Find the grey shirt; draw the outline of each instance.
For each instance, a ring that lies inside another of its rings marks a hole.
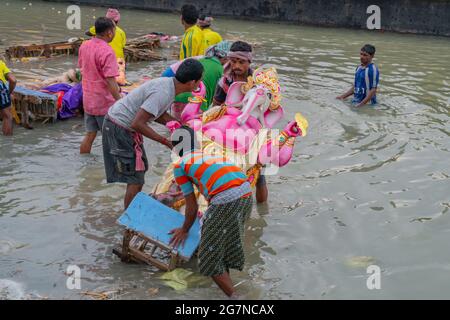
[[[120,100],[116,101],[114,105],[110,107],[108,114],[115,122],[131,130],[131,125],[140,108],[153,115],[156,119],[169,109],[175,98],[175,87],[173,78],[158,78],[149,81],[143,84],[129,93],[129,94]]]

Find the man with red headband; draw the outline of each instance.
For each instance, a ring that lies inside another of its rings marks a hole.
[[[228,90],[232,83],[236,81],[240,81],[247,82],[247,78],[253,74],[253,70],[251,68],[251,63],[253,58],[251,45],[242,41],[235,41],[232,45],[228,54],[228,58],[229,62],[224,66],[224,74],[217,84],[216,90],[213,101],[213,105],[221,105],[225,102],[228,92]],[[268,192],[264,174],[259,176],[256,186],[256,199],[258,203],[261,203],[267,201],[268,196]]]
[[[248,43],[241,41],[236,41],[231,45],[228,57],[229,62],[224,67],[224,75],[219,81],[217,85],[213,101],[215,105],[220,105],[225,102],[228,90],[232,83],[236,81],[242,81],[247,82],[247,78],[253,74],[253,71],[250,66],[252,61],[252,47]]]

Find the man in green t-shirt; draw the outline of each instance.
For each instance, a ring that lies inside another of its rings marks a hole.
[[[206,56],[198,61],[203,65],[205,71],[202,80],[206,88],[206,107],[204,103],[202,106],[202,110],[205,111],[208,109],[212,102],[214,95],[216,86],[219,80],[223,75],[224,70],[222,66],[226,63],[227,59],[226,57],[222,58],[219,58],[215,55],[211,57]],[[214,51],[214,45],[212,49]]]
[[[196,59],[203,65],[204,71],[202,80],[206,88],[206,102],[202,103],[201,110],[206,111],[211,105],[217,83],[223,74],[223,65],[228,61],[227,56],[229,49],[231,46],[231,42],[223,41],[207,49],[205,56],[193,57]],[[185,104],[189,102],[188,99],[193,95],[190,93],[184,93],[177,96],[176,97],[174,102],[182,108]],[[179,61],[166,69],[162,75],[162,77],[173,77],[175,74],[179,66],[183,61]]]

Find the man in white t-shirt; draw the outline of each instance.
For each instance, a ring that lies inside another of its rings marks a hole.
[[[193,59],[187,59],[180,66],[174,78],[158,78],[145,83],[117,102],[110,108],[104,122],[102,133],[105,170],[108,183],[120,182],[128,184],[124,202],[125,210],[137,193],[141,191],[145,181],[145,173],[148,169],[148,163],[143,144],[143,136],[158,142],[172,149],[172,145],[170,141],[153,130],[147,123],[154,121],[164,125],[168,122],[176,120],[167,112],[173,102],[176,95],[186,92],[191,92],[197,89],[201,80],[203,72],[203,67],[201,63]]]

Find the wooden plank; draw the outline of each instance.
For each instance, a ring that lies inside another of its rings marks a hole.
[[[124,232],[123,242],[122,247],[122,253],[121,260],[124,262],[128,262],[129,260],[129,254],[130,246],[129,248],[130,241],[133,235],[132,233],[133,232],[128,229],[127,228]]]
[[[148,241],[144,239],[143,240],[139,247],[138,248],[139,251],[144,251],[145,248],[148,243]]]
[[[160,269],[164,271],[169,271],[169,265],[162,262],[156,259],[145,253],[140,251],[133,248],[129,248],[128,250],[129,254],[150,265],[153,265]]]
[[[6,55],[8,59],[14,58],[35,57],[48,57],[56,55],[69,54],[77,54],[79,48],[83,40],[79,40],[74,42],[61,42],[46,44],[36,44],[21,46],[16,46],[10,47],[6,49]]]
[[[121,259],[122,257],[122,249],[119,247],[115,247],[117,248],[113,248],[112,252],[116,255]],[[127,257],[131,260],[127,262],[132,262],[140,264],[141,264],[145,263],[141,261],[134,257],[130,255]]]
[[[22,59],[20,58],[37,57],[47,57],[62,55],[77,55],[79,48],[84,40],[81,38],[73,42],[57,42],[45,44],[36,44],[13,46],[6,49],[6,56],[8,59],[15,58]],[[165,60],[162,56],[152,51],[157,48],[161,48],[161,46],[159,38],[156,39],[143,36],[128,40],[124,50],[126,62],[132,62],[158,60]]]
[[[153,245],[152,249],[151,250],[150,255],[153,256],[153,255],[158,247],[159,246]]]
[[[138,236],[155,245],[167,251],[171,252],[173,249],[172,247],[168,246],[165,244],[161,242],[154,239],[152,239],[139,232],[135,232]]]
[[[176,267],[178,263],[178,254],[177,254],[173,252],[172,251],[171,256],[169,263],[169,271],[174,270]]]

